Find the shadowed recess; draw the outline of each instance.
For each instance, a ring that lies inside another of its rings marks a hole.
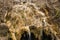
[[[32,32],[31,35],[31,40],[36,40],[35,36]]]
[[[20,40],[29,40],[29,34],[25,31],[22,35]]]
[[[43,30],[42,35],[43,33],[42,38],[42,40],[52,40],[52,36],[49,34],[48,36]]]

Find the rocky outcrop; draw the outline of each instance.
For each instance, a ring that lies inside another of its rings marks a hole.
[[[50,1],[46,0],[21,0],[23,1],[19,0],[0,0],[0,36],[1,38],[0,39],[3,40],[60,40],[60,26],[59,28],[60,24],[60,3],[59,5],[60,1],[58,0],[48,0]]]

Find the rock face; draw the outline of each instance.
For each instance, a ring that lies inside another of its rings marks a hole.
[[[60,40],[60,1],[58,0],[0,0],[0,40]]]

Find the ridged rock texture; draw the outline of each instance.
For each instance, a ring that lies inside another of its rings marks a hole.
[[[60,40],[60,0],[0,0],[0,40]]]

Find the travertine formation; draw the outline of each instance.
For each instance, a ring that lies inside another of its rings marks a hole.
[[[0,5],[1,3],[0,8],[0,40],[60,40],[60,27],[59,29],[60,24],[59,26],[60,22],[59,19],[60,21],[60,14],[58,13],[60,13],[59,9],[60,11],[59,6],[57,6],[60,5],[59,2],[60,4],[60,1],[58,0],[48,0],[50,1],[46,0],[25,0],[27,1],[23,0],[22,1],[21,3],[21,0],[1,0],[3,1],[0,0]],[[58,4],[59,5],[54,5],[56,4],[55,3]]]

